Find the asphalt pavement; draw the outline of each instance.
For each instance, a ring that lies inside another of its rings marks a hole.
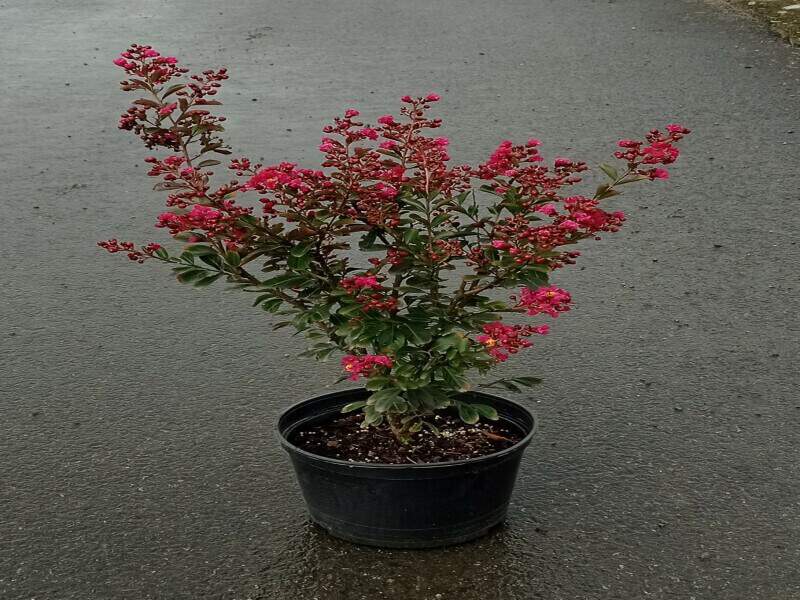
[[[0,597],[4,600],[495,600],[800,600],[800,443],[798,246],[800,55],[763,27],[695,0],[438,0],[238,1],[0,0],[0,121],[0,257]],[[179,286],[160,265],[136,265],[94,247],[101,238],[165,241],[152,224],[164,201],[145,174],[145,148],[115,125],[130,98],[118,89],[121,72],[110,61],[131,42],[149,43],[199,69],[227,65],[232,75],[221,97],[236,153],[314,166],[322,125],[350,106],[373,118],[397,110],[399,96],[437,91],[455,161],[479,162],[504,138],[543,140],[543,153],[602,162],[620,139],[677,121],[694,129],[669,181],[641,187],[614,200],[630,217],[622,232],[585,246],[584,258],[553,281],[572,292],[577,308],[554,323],[549,338],[506,364],[503,374],[543,376],[547,381],[522,399],[536,410],[542,427],[526,455],[507,524],[481,541],[437,551],[379,551],[334,540],[308,523],[292,471],[272,431],[281,408],[322,391],[339,375],[336,363],[318,364],[293,358],[305,346],[238,294]]]

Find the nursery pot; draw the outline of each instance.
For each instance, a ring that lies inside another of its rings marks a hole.
[[[404,465],[361,463],[329,458],[307,452],[294,445],[293,440],[298,430],[334,419],[345,404],[367,398],[371,392],[356,389],[323,395],[296,404],[282,413],[277,426],[282,445],[291,458],[311,519],[334,536],[357,543],[390,548],[426,548],[460,543],[479,537],[504,520],[522,456],[536,429],[536,421],[532,413],[515,402],[489,394],[470,392],[461,395],[461,399],[491,405],[498,411],[502,424],[517,431],[523,438],[512,447],[479,458],[439,463],[421,463]]]

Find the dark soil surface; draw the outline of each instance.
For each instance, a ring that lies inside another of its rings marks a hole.
[[[469,426],[453,415],[437,415],[432,420],[440,434],[435,434],[426,429],[413,434],[410,443],[405,445],[398,441],[386,424],[366,428],[362,428],[363,414],[341,416],[328,423],[298,432],[291,441],[303,450],[327,457],[357,462],[389,464],[426,463],[439,463],[480,457],[500,451],[513,445],[521,439],[520,434],[498,423],[481,422]]]

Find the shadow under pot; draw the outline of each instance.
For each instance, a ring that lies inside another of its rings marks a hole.
[[[323,395],[295,404],[280,415],[277,427],[281,443],[291,458],[311,519],[335,537],[362,544],[391,548],[427,548],[462,543],[482,536],[505,519],[522,455],[535,433],[536,421],[532,413],[517,403],[491,394],[468,392],[460,395],[460,400],[487,404],[497,409],[501,425],[517,432],[521,439],[514,445],[498,452],[471,459],[437,463],[395,464],[358,463],[316,455],[301,449],[292,442],[298,431],[336,419],[344,405],[367,398],[372,393],[362,388]]]

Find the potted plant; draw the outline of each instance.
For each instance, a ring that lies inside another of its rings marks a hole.
[[[563,157],[546,163],[534,138],[519,146],[504,140],[480,166],[449,166],[448,139],[432,135],[442,122],[428,113],[440,96],[404,97],[398,114],[381,116],[373,127],[362,122],[358,111],[350,109],[323,129],[321,169],[306,169],[289,162],[266,166],[241,157],[222,159],[232,153],[221,137],[224,119],[213,112],[226,70],[208,70],[190,77],[174,57],[163,56],[149,46],[133,45],[114,62],[128,74],[121,87],[138,95],[118,126],[139,136],[147,147],[165,152],[146,159],[157,190],[167,192],[168,211],[159,214],[156,225],[185,245],[175,254],[155,242],[142,246],[112,239],[98,244],[140,263],[153,259],[170,265],[180,282],[203,288],[219,280],[253,295],[253,305],[277,317],[276,329],[289,325],[312,341],[305,355],[321,360],[340,353],[344,380],[364,382],[363,388],[318,396],[287,409],[278,420],[278,435],[293,461],[312,519],[339,537],[370,544],[398,547],[423,547],[460,542],[479,536],[504,518],[522,453],[534,434],[535,418],[520,404],[476,390],[467,374],[483,375],[549,331],[545,321],[571,309],[571,294],[549,282],[550,273],[576,261],[576,243],[618,230],[626,218],[620,210],[603,208],[627,184],[668,178],[664,166],[678,158],[676,143],[690,131],[678,124],[650,132],[641,140],[621,140],[615,155],[621,166],[601,165],[607,179],[590,197],[571,190],[582,181],[587,164]],[[490,381],[485,385],[514,391],[540,382],[535,376]],[[211,185],[216,167],[232,172],[221,185]]]

